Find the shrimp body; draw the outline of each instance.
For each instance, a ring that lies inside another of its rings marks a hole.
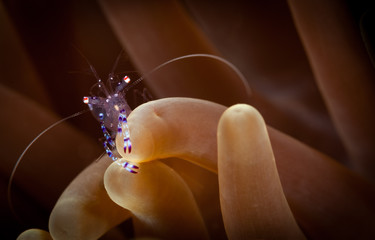
[[[131,109],[125,98],[125,93],[121,92],[130,81],[130,77],[125,76],[122,82],[118,82],[116,87],[109,86],[108,88],[104,85],[100,79],[98,79],[98,83],[94,85],[102,96],[89,96],[83,98],[83,102],[89,106],[89,108],[95,119],[99,121],[105,139],[103,142],[104,148],[108,156],[114,161],[125,168],[128,171],[132,173],[137,173],[139,167],[127,162],[119,163],[118,158],[113,152],[116,146],[114,140],[119,133],[122,137],[124,142],[124,153],[131,153],[132,146],[130,138],[130,131],[127,122],[127,118],[131,111]],[[112,74],[110,74],[108,81],[110,84],[114,79]]]
[[[103,121],[104,125],[108,129],[113,133],[117,131],[117,126],[116,122],[117,122],[120,115],[121,110],[125,111],[127,117],[131,111],[130,107],[124,98],[123,94],[114,93],[116,94],[110,95],[107,98],[94,96],[90,97],[84,97],[84,102],[88,105],[91,112],[95,119],[100,122]]]

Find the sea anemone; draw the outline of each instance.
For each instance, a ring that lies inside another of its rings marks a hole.
[[[313,239],[374,238],[375,188],[374,144],[375,138],[373,103],[375,95],[371,29],[367,28],[374,13],[363,3],[332,1],[218,1],[170,1],[141,3],[133,1],[103,0],[96,4],[69,1],[37,4],[25,1],[4,1],[0,7],[2,39],[0,60],[2,123],[1,171],[3,176],[3,188],[18,154],[37,133],[57,119],[50,111],[66,116],[84,107],[78,104],[94,81],[65,73],[72,70],[88,68],[72,47],[72,43],[85,54],[101,75],[107,71],[122,48],[138,71],[145,74],[158,65],[172,58],[194,53],[207,53],[222,56],[238,67],[248,80],[253,92],[250,96],[236,74],[222,63],[205,59],[197,59],[171,64],[146,79],[147,88],[159,99],[139,106],[128,116],[133,150],[131,154],[123,154],[120,141],[116,141],[123,159],[140,164],[139,174],[131,174],[115,164],[107,157],[95,161],[102,149],[95,141],[100,131],[97,123],[88,116],[54,130],[39,140],[21,164],[15,178],[13,191],[16,213],[33,226],[47,230],[47,226],[39,225],[50,215],[48,232],[36,229],[26,231],[18,238],[29,237],[36,239],[84,239],[138,237],[181,239],[304,238]],[[1,234],[7,237],[22,229],[5,206]]]

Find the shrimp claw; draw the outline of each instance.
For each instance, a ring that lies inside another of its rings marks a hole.
[[[127,116],[125,108],[120,111],[119,117],[118,128],[118,134],[122,134],[124,143],[124,153],[126,154],[127,150],[129,154],[131,153],[132,145],[130,139],[130,135],[129,128],[127,122]]]

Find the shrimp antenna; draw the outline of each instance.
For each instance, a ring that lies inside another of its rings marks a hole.
[[[109,77],[108,81],[112,81],[114,76],[114,73],[118,65],[119,61],[121,57],[124,52],[124,50],[121,50],[119,54],[116,59],[115,63],[113,65],[111,72],[109,73]],[[108,82],[108,86],[111,92],[114,90],[111,84],[109,83]]]
[[[113,75],[116,69],[118,64],[121,57],[124,52],[124,50],[121,50],[120,53],[117,58],[110,73],[110,75]]]
[[[43,135],[48,131],[50,130],[61,123],[65,121],[83,114],[89,111],[89,108],[85,110],[81,111],[64,118],[54,123],[48,127],[36,136],[28,145],[24,150],[16,162],[12,170],[12,172],[9,179],[7,192],[8,204],[11,211],[14,216],[19,220],[17,215],[14,209],[11,194],[11,189],[15,173],[19,165],[25,154],[34,143]]]
[[[82,57],[87,63],[89,66],[91,71],[99,83],[100,81],[101,83],[101,80],[97,72],[93,66],[87,58],[77,47],[73,46],[76,50]]]
[[[90,67],[91,71],[96,79],[97,79],[97,83],[98,85],[102,90],[106,96],[110,96],[110,95],[104,84],[102,84],[102,81],[97,72],[93,66],[90,62],[85,56],[78,48],[73,45],[73,46],[76,50],[85,60]]]
[[[227,60],[221,57],[215,55],[209,54],[198,53],[196,54],[192,54],[186,55],[171,59],[156,67],[148,73],[142,76],[136,80],[131,84],[126,86],[124,90],[125,93],[131,88],[138,84],[144,79],[156,71],[160,69],[173,62],[189,58],[197,58],[195,57],[209,58],[217,60],[225,64],[231,68],[238,76],[243,83],[245,87],[245,89],[249,97],[252,94],[251,89],[246,79],[239,69],[233,64]]]

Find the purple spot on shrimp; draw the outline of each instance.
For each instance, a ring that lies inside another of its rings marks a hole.
[[[112,157],[112,152],[108,150],[106,150],[107,153],[109,157]]]
[[[136,174],[137,174],[137,172],[133,170],[126,168],[125,169],[131,173]]]

